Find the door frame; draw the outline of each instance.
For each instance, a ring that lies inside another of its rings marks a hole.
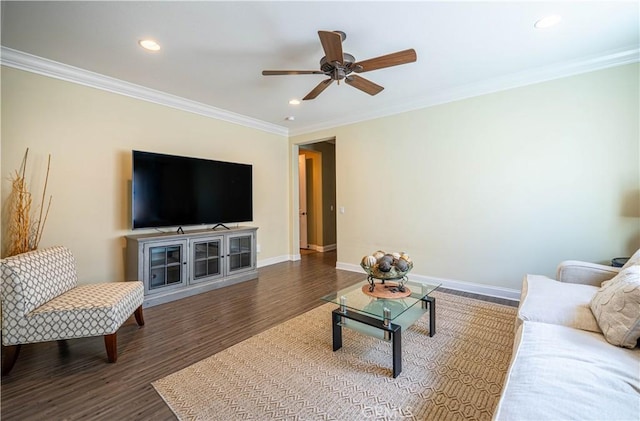
[[[303,141],[290,144],[290,190],[291,194],[290,209],[290,260],[296,261],[301,259],[299,246],[300,240],[299,214],[300,210],[299,205],[299,182],[298,165],[299,145],[311,144],[328,141],[332,141],[336,142],[336,160],[338,159],[337,140],[336,136],[330,136],[324,138],[316,139],[309,141]],[[336,218],[336,248],[339,248],[339,218]],[[338,198],[336,195],[336,202],[334,206],[338,207]],[[336,171],[336,189],[338,184]]]
[[[306,169],[306,153],[299,153],[298,158],[298,191],[299,195],[298,202],[298,209],[299,245],[299,249],[309,249],[308,234],[308,211],[307,206]]]

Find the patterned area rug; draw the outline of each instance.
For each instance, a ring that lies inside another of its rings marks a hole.
[[[153,383],[156,390],[180,420],[362,420],[367,419],[464,420],[490,420],[497,404],[511,354],[514,332],[515,308],[434,291],[436,299],[437,323],[435,336],[428,337],[428,316],[424,316],[402,334],[403,370],[396,379],[392,378],[391,344],[348,329],[343,329],[343,347],[334,353],[332,349],[331,328],[331,311],[337,306],[326,304],[242,342],[208,358]]]

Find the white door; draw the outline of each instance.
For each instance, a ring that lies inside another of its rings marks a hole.
[[[300,248],[304,249],[308,249],[307,226],[307,203],[306,180],[306,156],[302,153],[299,157],[299,226]]]

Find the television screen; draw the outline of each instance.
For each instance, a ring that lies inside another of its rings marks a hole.
[[[243,222],[253,220],[252,199],[252,165],[161,154],[138,151],[132,151],[132,229]]]

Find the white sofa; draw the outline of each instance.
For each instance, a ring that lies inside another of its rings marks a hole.
[[[626,291],[632,290],[627,285],[640,285],[640,249],[622,269],[576,261],[567,261],[560,264],[555,280],[543,276],[528,275],[524,278],[517,318],[514,350],[500,400],[493,417],[496,421],[541,420],[640,420],[640,347],[631,348],[613,345],[606,339],[615,340],[599,307],[593,307],[600,317],[594,317],[592,301],[602,296],[606,286],[615,287],[613,280],[601,287],[603,281],[625,277]],[[637,333],[640,328],[640,287],[635,287],[634,296],[618,314],[632,314],[634,331],[624,337],[628,346],[637,345]],[[606,337],[601,329],[601,325],[605,327]]]

